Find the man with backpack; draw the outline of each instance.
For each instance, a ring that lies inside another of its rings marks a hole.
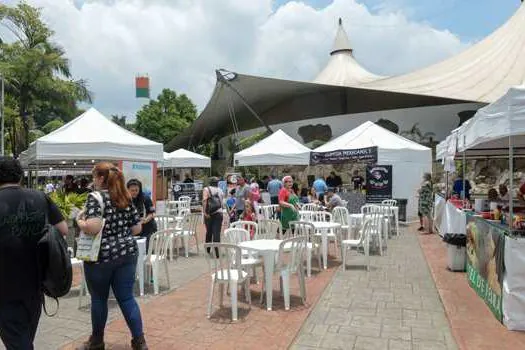
[[[205,243],[216,242],[220,242],[220,236],[223,217],[223,195],[221,190],[217,187],[218,183],[218,179],[215,177],[211,177],[209,183],[210,185],[203,189],[203,209],[205,220],[206,232]]]
[[[38,258],[39,253],[38,244],[45,233],[46,224],[53,225],[63,236],[67,235],[68,229],[67,224],[56,205],[43,192],[22,188],[20,184],[23,176],[23,171],[19,162],[10,158],[0,157],[0,337],[7,349],[33,349],[33,344],[41,312],[43,297],[41,276],[43,267]]]

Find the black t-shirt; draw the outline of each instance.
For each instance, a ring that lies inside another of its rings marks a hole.
[[[133,199],[133,206],[135,207],[140,218],[144,218],[150,214],[155,213],[156,211],[152,201],[149,196],[144,195],[142,198],[137,198]],[[149,235],[156,232],[157,228],[155,220],[152,220],[147,223],[142,225],[142,235]]]
[[[36,254],[36,247],[46,223],[46,216],[49,224],[54,225],[64,220],[62,215],[56,205],[42,192],[22,188],[18,186],[0,188],[0,302],[26,299],[38,294],[39,290],[38,274]]]
[[[351,178],[354,186],[354,190],[357,190],[362,189],[364,181],[364,178],[360,176],[355,176]]]

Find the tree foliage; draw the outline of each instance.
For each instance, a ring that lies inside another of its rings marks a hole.
[[[54,33],[41,19],[41,10],[22,2],[14,6],[0,4],[0,24],[5,27],[16,40],[10,42],[7,37],[0,39],[0,72],[5,78],[6,106],[13,114],[8,116],[12,120],[6,122],[11,152],[15,155],[26,149],[31,141],[32,135],[40,133],[31,130],[41,128],[48,123],[59,118],[67,122],[78,114],[77,102],[91,102],[92,97],[84,80],[73,80],[70,68],[70,63],[61,47],[52,41]]]
[[[165,144],[169,142],[180,133],[191,125],[197,116],[197,111],[196,107],[193,103],[185,94],[177,95],[176,92],[169,89],[164,89],[159,95],[156,100],[152,100],[141,109],[137,114],[135,129],[138,134],[152,140]]]

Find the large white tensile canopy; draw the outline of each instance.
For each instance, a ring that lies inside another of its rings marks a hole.
[[[314,150],[313,152],[331,152],[343,150],[353,150],[373,147],[377,147],[378,151],[377,165],[392,165],[393,169],[393,198],[408,199],[407,210],[407,215],[408,219],[412,219],[416,217],[418,209],[417,195],[422,179],[424,173],[431,172],[432,166],[432,158],[431,149],[389,131],[369,121]]]
[[[211,160],[210,158],[181,148],[173,152],[169,153],[164,153],[164,161],[161,167],[164,168],[211,168]]]
[[[21,157],[23,163],[27,165],[66,160],[123,160],[146,161],[163,161],[163,145],[132,133],[109,120],[94,108],[91,108],[78,117],[53,132],[38,139],[31,144],[28,149]]]
[[[309,165],[310,153],[311,150],[294,139],[280,129],[252,146],[239,152],[234,155],[234,162],[236,166],[251,166],[274,165]]]

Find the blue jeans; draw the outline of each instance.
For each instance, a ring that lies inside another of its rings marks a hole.
[[[99,340],[103,340],[105,327],[108,314],[108,304],[109,288],[111,286],[120,308],[134,339],[143,335],[143,329],[140,310],[133,294],[137,261],[137,256],[126,256],[110,262],[97,264],[91,263],[86,263],[84,269],[88,289],[91,295],[92,336]]]

